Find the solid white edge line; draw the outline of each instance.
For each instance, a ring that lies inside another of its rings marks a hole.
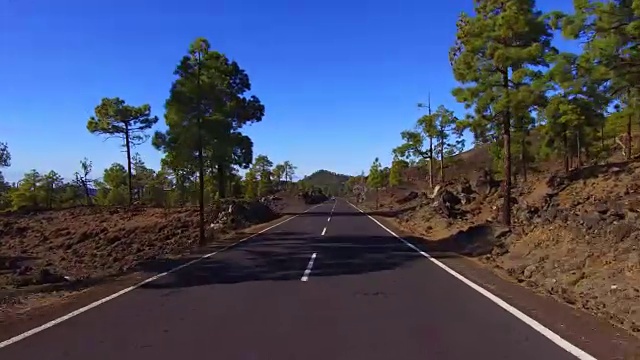
[[[301,279],[301,281],[305,282],[308,281],[309,276],[311,272],[311,270],[313,266],[314,261],[316,257],[317,253],[313,253],[311,257],[307,267]]]
[[[345,201],[350,205],[357,210],[365,215],[389,233],[420,254],[450,274],[487,298],[546,337],[557,345],[581,360],[598,360],[583,350],[572,344],[537,321],[533,319],[505,301],[460,274],[415,246],[392,231],[382,224],[376,219],[366,213],[348,201]]]
[[[301,215],[299,214],[288,218],[234,243],[226,246],[214,252],[206,254],[200,257],[162,273],[158,274],[106,297],[89,304],[65,315],[48,322],[4,341],[0,342],[0,349],[10,345],[26,338],[56,325],[120,296],[167,275],[187,267],[228,249],[245,241],[287,222]],[[324,204],[318,204],[304,211],[305,213]]]

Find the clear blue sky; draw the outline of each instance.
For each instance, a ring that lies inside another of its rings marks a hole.
[[[254,92],[267,107],[264,121],[245,129],[255,142],[254,154],[267,154],[275,162],[289,160],[298,166],[300,176],[322,168],[346,174],[355,174],[367,169],[376,156],[386,165],[391,161],[390,150],[400,143],[399,132],[412,126],[421,113],[416,107],[416,102],[425,101],[430,91],[433,106],[443,104],[463,116],[463,107],[455,102],[449,91],[456,85],[448,60],[448,51],[454,40],[456,17],[462,11],[472,11],[472,0],[326,1],[261,0],[169,1],[5,0],[0,15],[0,127],[0,141],[8,141],[13,157],[12,167],[3,171],[8,180],[14,181],[32,167],[40,171],[54,170],[69,178],[85,156],[92,160],[99,175],[112,163],[125,161],[117,140],[105,141],[86,132],[86,121],[102,97],[120,97],[134,105],[149,103],[154,114],[161,118],[158,129],[164,128],[163,105],[172,81],[174,67],[196,37],[205,36],[215,49],[238,61],[250,76]],[[162,155],[146,143],[137,149],[149,166],[157,168]],[[554,2],[547,0],[538,3],[543,10],[550,10]],[[561,4],[566,11],[571,4]]]

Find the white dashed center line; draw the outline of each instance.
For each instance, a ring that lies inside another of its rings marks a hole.
[[[335,202],[334,200],[334,204],[331,210],[330,215],[331,216],[329,216],[327,221],[330,222],[332,217],[332,215],[334,211],[335,207],[337,203],[337,199]]]
[[[311,257],[307,267],[301,279],[301,281],[305,282],[308,281],[309,276],[311,272],[311,270],[313,266],[314,261],[316,257],[317,253],[313,253]]]

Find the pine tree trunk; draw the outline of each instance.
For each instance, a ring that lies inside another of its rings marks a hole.
[[[199,170],[198,168],[199,194],[198,193],[199,214],[199,243],[203,246],[205,242],[204,221],[204,194],[205,190],[204,161],[201,128],[201,120],[198,120],[198,156],[197,154]]]
[[[511,225],[511,148],[511,115],[509,110],[506,110],[504,116],[502,125],[503,131],[504,170],[503,191],[503,198],[502,221],[504,225],[510,227]],[[507,104],[509,103],[508,99],[509,93],[509,79],[508,70],[503,75],[503,86],[506,92],[507,100]]]
[[[224,182],[225,180],[225,194],[223,195],[228,195],[232,197],[235,197],[234,190],[234,177],[225,177]]]
[[[224,163],[220,162],[217,164],[218,192],[219,198],[222,199],[226,197],[226,185],[227,187],[226,180],[225,168]]]
[[[584,149],[584,154],[585,154],[584,158],[585,162],[587,165],[591,163],[591,155],[592,157],[591,151],[589,146],[585,146]]]
[[[209,169],[210,175],[210,187],[212,192],[215,190],[217,191],[218,187],[217,171],[217,167],[214,162],[213,159],[210,159]],[[216,199],[216,198],[213,193],[211,197],[210,195],[210,200],[212,204],[214,204]]]
[[[564,169],[566,174],[568,174],[570,170],[570,154],[568,138],[567,130],[566,126],[567,125],[563,126],[562,138],[563,150]]]
[[[576,147],[577,157],[577,167],[579,170],[582,166],[582,161],[581,154],[582,152],[580,138],[580,133],[579,128],[576,133],[576,143],[577,149]]]
[[[133,203],[132,168],[131,153],[130,134],[128,121],[124,123],[125,131],[125,143],[127,160],[128,182],[128,191],[129,205],[130,207]]]
[[[429,136],[429,183],[431,188],[433,188],[434,184],[433,167],[433,142],[432,144],[433,138]]]
[[[632,145],[632,138],[631,134],[632,126],[632,117],[631,113],[628,117],[627,128],[627,144],[626,159],[629,160],[631,159]]]
[[[82,183],[84,189],[87,202],[87,205],[92,205],[92,202],[89,190],[88,184],[85,178],[84,180],[83,178]]]
[[[521,169],[523,177],[523,182],[527,182],[527,157],[526,138],[526,134],[524,130],[524,128],[521,135],[521,152],[520,156],[521,164]]]
[[[287,190],[289,189],[288,176],[288,167],[285,165],[283,173],[284,181],[284,189]]]
[[[204,163],[203,146],[202,114],[198,114],[197,125],[198,158],[199,190],[198,198],[199,206],[199,241],[200,245],[204,245],[206,241],[205,235],[204,202],[205,181],[204,176]],[[198,54],[197,77],[197,96],[200,97],[201,86],[200,69],[200,64],[201,60],[199,52]],[[198,103],[200,103],[201,99],[198,99]]]
[[[441,139],[440,148],[440,183],[443,184],[444,184],[445,179],[444,176],[444,139]]]

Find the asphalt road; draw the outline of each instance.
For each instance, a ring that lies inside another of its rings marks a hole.
[[[497,304],[419,253],[347,203],[341,200],[324,204],[231,248],[163,277],[42,331],[0,349],[0,360],[63,359],[80,360],[179,359],[347,359],[520,359],[572,359],[576,357]],[[154,270],[161,272],[180,263],[159,263]]]

